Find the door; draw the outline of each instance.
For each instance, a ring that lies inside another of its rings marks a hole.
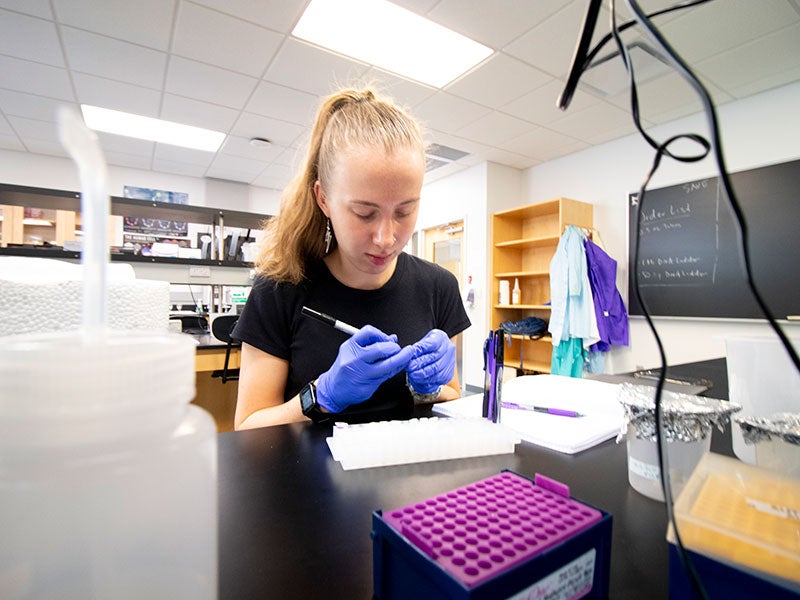
[[[457,279],[459,286],[459,292],[461,292],[463,277],[463,243],[464,221],[458,221],[423,230],[424,258],[441,266],[452,273]],[[456,337],[456,361],[463,393],[465,388],[464,384],[462,348],[462,335]]]

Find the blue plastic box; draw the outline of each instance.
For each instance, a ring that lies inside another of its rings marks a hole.
[[[436,598],[453,599],[544,598],[604,598],[608,597],[612,520],[611,515],[571,498],[567,486],[538,475],[534,481],[509,471],[419,502],[384,513],[379,510],[373,513],[373,563],[374,597],[381,600]]]

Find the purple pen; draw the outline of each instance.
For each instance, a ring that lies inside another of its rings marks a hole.
[[[574,418],[583,417],[584,415],[576,411],[549,407],[523,405],[511,402],[503,402],[502,405],[505,408],[531,411],[560,416],[570,417]]]

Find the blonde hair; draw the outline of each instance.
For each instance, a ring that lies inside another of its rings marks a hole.
[[[411,116],[388,99],[379,99],[371,88],[360,90],[346,89],[323,99],[316,117],[304,166],[283,192],[278,215],[270,219],[264,227],[265,236],[255,263],[257,273],[271,277],[278,282],[298,284],[304,279],[306,267],[311,261],[321,259],[325,254],[325,235],[327,218],[316,203],[313,187],[318,179],[325,188],[340,153],[347,148],[381,148],[388,153],[400,148],[418,148],[423,153],[425,147],[420,126]],[[330,248],[335,248],[335,237]]]

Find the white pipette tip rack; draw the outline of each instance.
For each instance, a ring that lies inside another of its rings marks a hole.
[[[432,417],[407,420],[381,421],[362,424],[335,423],[333,435],[327,439],[333,458],[341,463],[343,469],[348,470],[461,458],[513,453],[521,439],[516,433],[501,425],[482,419],[456,419]]]

